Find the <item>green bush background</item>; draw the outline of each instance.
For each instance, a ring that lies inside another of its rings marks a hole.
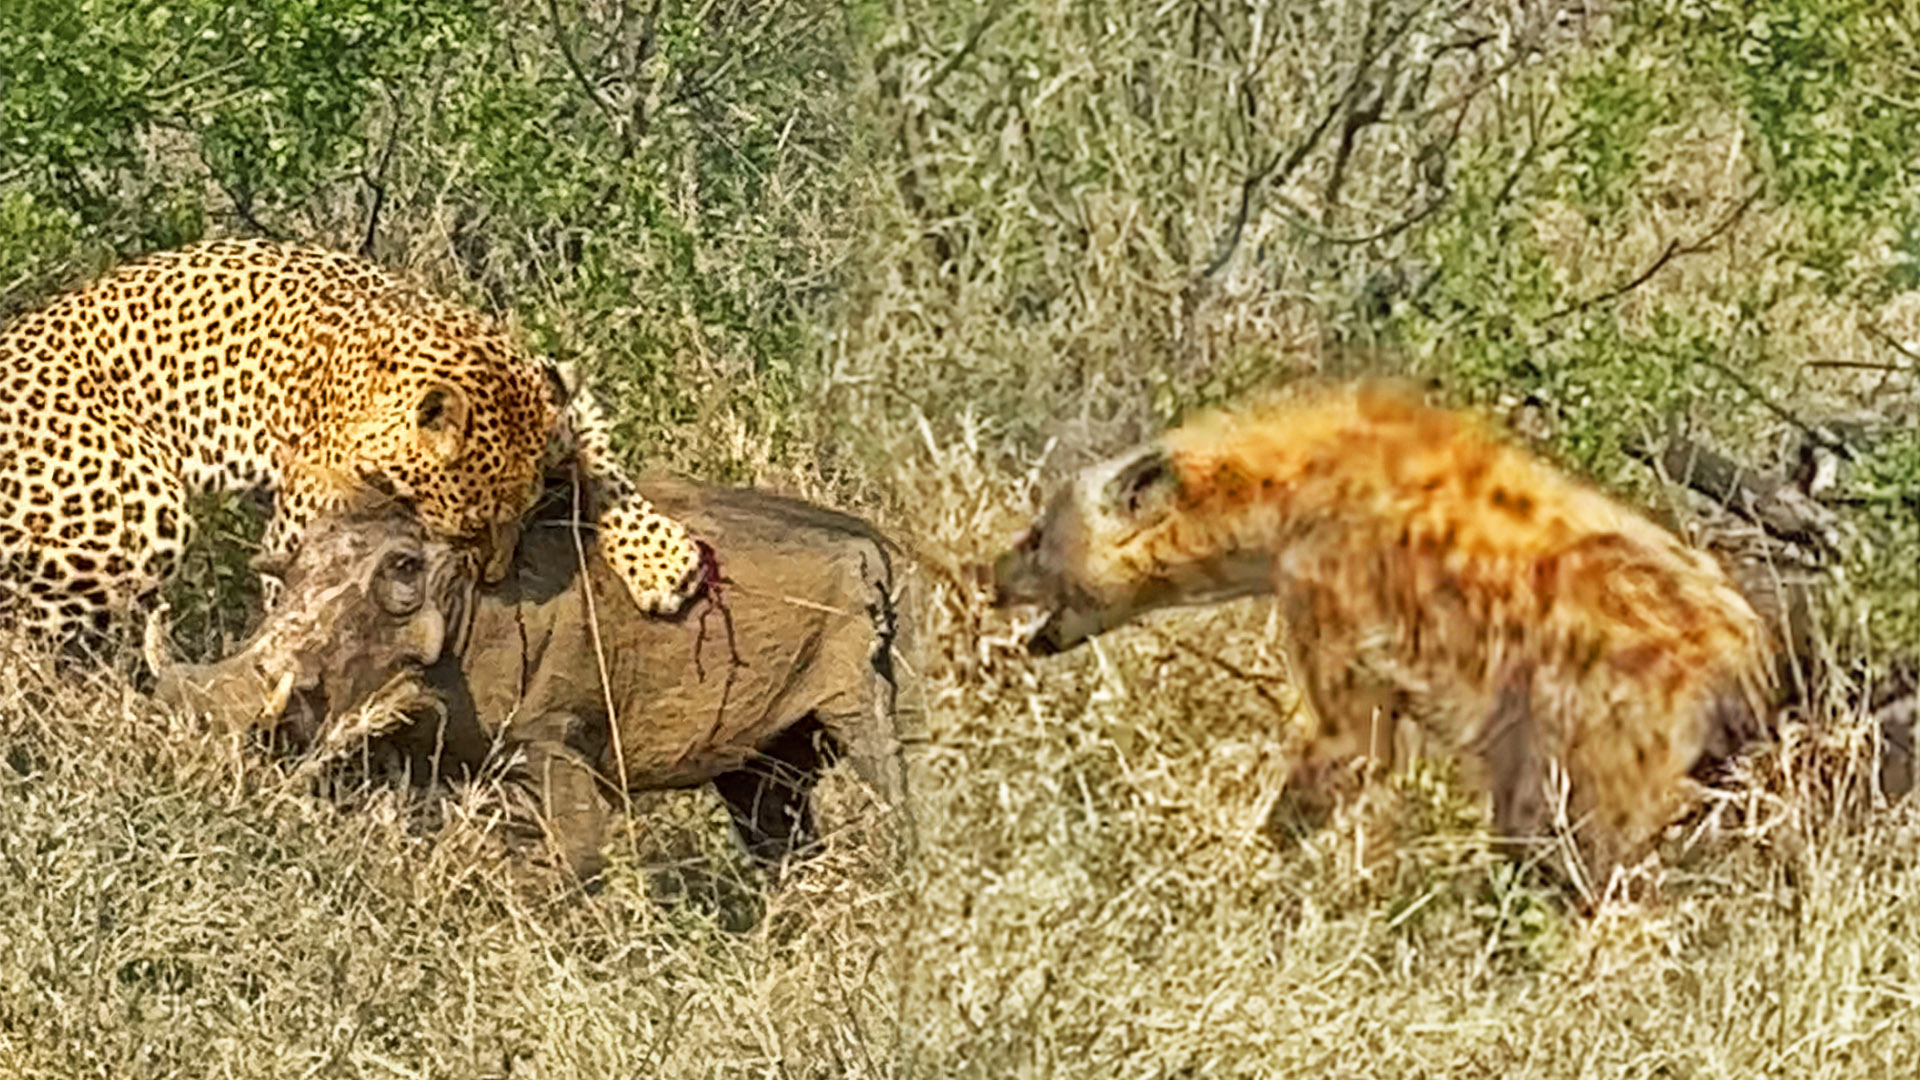
[[[1920,58],[1914,4],[1840,0],[1445,8],[1413,0],[1306,4],[676,2],[176,2],[16,0],[0,12],[0,310],[11,313],[131,255],[213,234],[261,234],[358,250],[514,322],[532,349],[585,363],[609,389],[630,451],[736,480],[779,462],[872,482],[924,419],[944,435],[964,413],[990,425],[1016,459],[1061,436],[1072,450],[1098,449],[1252,385],[1348,363],[1420,371],[1462,402],[1551,401],[1557,452],[1606,484],[1645,487],[1622,447],[1676,414],[1760,467],[1774,464],[1790,431],[1768,401],[1817,421],[1836,410],[1879,408],[1884,432],[1849,476],[1876,553],[1916,549],[1914,361],[1862,336],[1888,303],[1920,282]],[[1895,560],[1873,616],[1886,631],[1913,635],[1915,578]],[[1907,368],[1878,378],[1804,367],[1840,355]],[[1671,244],[1683,250],[1617,298]]]

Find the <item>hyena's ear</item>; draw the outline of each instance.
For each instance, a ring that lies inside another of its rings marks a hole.
[[[1102,504],[1110,514],[1132,520],[1157,517],[1169,510],[1180,490],[1180,479],[1171,456],[1164,449],[1152,448],[1127,464],[1109,481],[1103,493]]]
[[[459,457],[466,444],[471,413],[469,398],[464,391],[449,383],[437,382],[428,386],[416,403],[414,420],[416,437],[423,449],[437,461],[443,464],[450,463]]]

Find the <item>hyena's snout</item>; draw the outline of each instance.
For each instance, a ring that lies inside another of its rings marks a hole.
[[[1031,557],[1016,549],[1000,555],[989,565],[981,569],[989,595],[989,603],[993,608],[1000,609],[1026,603],[1036,603],[1041,601],[1033,581],[1030,567]]]
[[[1030,527],[1017,535],[1009,546],[987,564],[976,566],[976,573],[989,592],[991,605],[997,609],[1026,601],[1023,594],[1029,591],[1035,552],[1034,532]]]
[[[1026,641],[1027,650],[1033,655],[1050,656],[1071,646],[1061,628],[1064,586],[1058,575],[1050,574],[1042,564],[1040,549],[1035,531],[1030,529],[1018,536],[1009,548],[988,564],[975,566],[976,577],[988,592],[990,606],[995,609],[1028,606],[1040,606],[1045,612],[1042,624],[1030,633]]]

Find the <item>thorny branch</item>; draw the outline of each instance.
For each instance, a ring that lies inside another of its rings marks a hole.
[[[655,54],[658,42],[658,24],[665,0],[654,0],[647,10],[632,64],[633,71],[642,71]],[[649,114],[649,93],[637,92],[633,95],[627,139],[645,138],[653,119]],[[622,4],[620,22],[610,40],[617,40],[628,14],[628,5]]]
[[[1376,38],[1377,26],[1371,22],[1381,9],[1378,3],[1369,7],[1369,23],[1363,34],[1362,53],[1344,87],[1291,153],[1276,151],[1273,157],[1242,180],[1234,218],[1199,276],[1201,280],[1216,276],[1230,263],[1257,208],[1262,191],[1281,187],[1323,143],[1336,120],[1342,125],[1340,143],[1325,194],[1329,206],[1337,202],[1345,171],[1361,130],[1381,122],[1404,57],[1392,49],[1407,35],[1426,9],[1424,4],[1410,9],[1387,33]],[[1516,69],[1538,50],[1531,39],[1516,42],[1513,54],[1440,103],[1410,109],[1405,115],[1419,123],[1447,113],[1453,117],[1447,136],[1431,145],[1442,155],[1457,143],[1470,108],[1482,93]],[[1443,206],[1452,193],[1442,178],[1414,211],[1394,222],[1366,234],[1344,236],[1316,227],[1303,209],[1291,205],[1288,221],[1327,242],[1345,245],[1363,245],[1391,238],[1424,221]],[[1444,50],[1474,49],[1493,39],[1488,35],[1447,46]],[[1243,93],[1251,95],[1250,79],[1243,83]]]

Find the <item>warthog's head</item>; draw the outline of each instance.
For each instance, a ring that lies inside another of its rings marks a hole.
[[[324,518],[310,526],[289,566],[261,568],[280,575],[287,588],[256,634],[232,656],[207,665],[177,663],[167,654],[159,611],[148,623],[145,655],[157,678],[156,697],[171,705],[211,714],[215,721],[233,729],[289,725],[302,741],[311,740],[324,720],[361,704],[398,672],[431,664],[440,657],[459,596],[475,576],[471,556],[429,536],[414,518],[396,507]]]

